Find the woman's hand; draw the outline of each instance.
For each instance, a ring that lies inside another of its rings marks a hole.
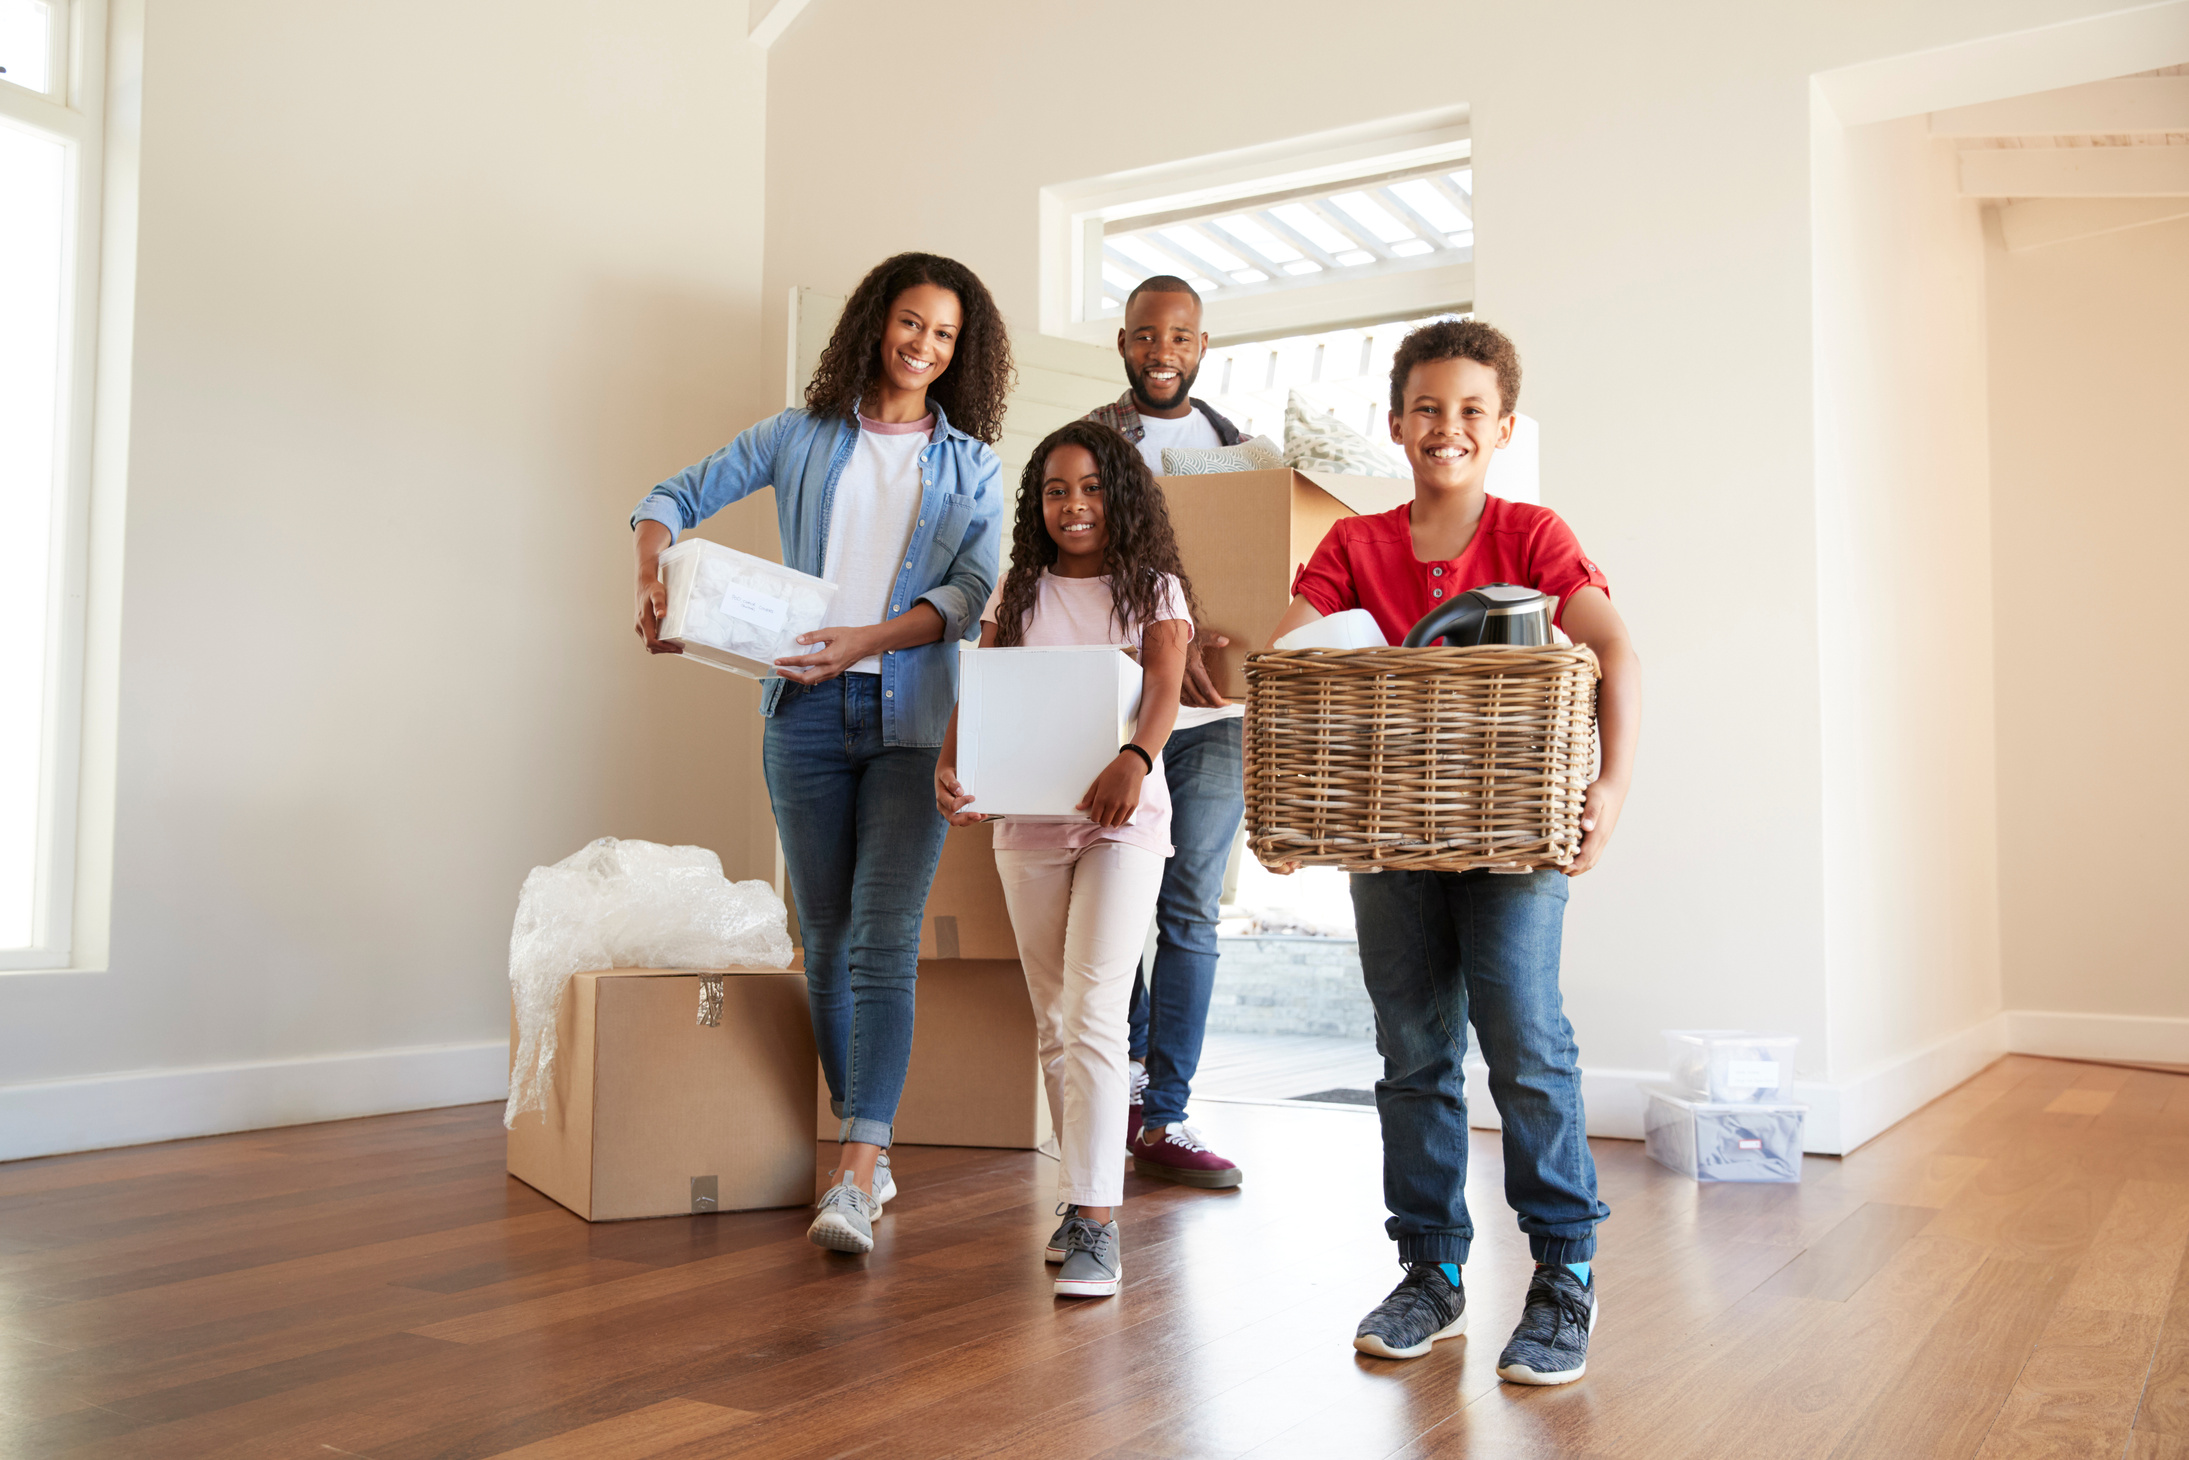
[[[938,810],[952,827],[976,824],[987,819],[983,813],[965,813],[962,809],[975,799],[965,792],[957,777],[954,763],[938,760],[935,776],[935,791]]]
[[[775,663],[782,677],[807,685],[815,684],[840,676],[861,660],[879,651],[877,627],[826,627],[799,635],[795,641],[801,645],[819,644],[820,648],[808,654],[777,659]]]
[[[634,535],[637,572],[634,629],[650,653],[682,653],[682,646],[662,642],[659,637],[659,625],[666,612],[666,587],[660,580],[658,561],[660,554],[669,544],[670,534],[660,522],[649,520],[640,523]]]
[[[1576,877],[1590,870],[1602,856],[1615,830],[1627,793],[1627,787],[1599,777],[1586,792],[1580,820],[1583,836],[1573,863],[1563,869],[1567,876]]]
[[[1127,751],[1121,751],[1096,779],[1076,809],[1087,813],[1097,825],[1113,829],[1126,825],[1138,807],[1142,782],[1149,770],[1138,756]]]

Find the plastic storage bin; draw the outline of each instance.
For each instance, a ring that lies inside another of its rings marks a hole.
[[[1714,1103],[1690,1099],[1672,1091],[1645,1087],[1645,1150],[1658,1163],[1700,1182],[1800,1182],[1805,1104]]]
[[[1794,1062],[1799,1036],[1776,1036],[1736,1030],[1667,1030],[1672,1087],[1692,1098],[1719,1103],[1772,1103],[1788,1099],[1794,1079]]]
[[[825,626],[838,585],[703,539],[687,538],[660,554],[660,573],[667,591],[667,609],[660,626],[660,638],[680,645],[686,657],[757,679],[776,678],[775,659],[812,651],[794,642],[799,635]]]

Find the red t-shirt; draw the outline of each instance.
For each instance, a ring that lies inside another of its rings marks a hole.
[[[1390,644],[1398,645],[1424,615],[1455,595],[1485,584],[1503,582],[1529,587],[1558,597],[1557,623],[1573,593],[1590,584],[1609,593],[1605,575],[1585,555],[1571,529],[1551,510],[1491,495],[1470,544],[1457,559],[1430,563],[1415,558],[1411,533],[1411,502],[1384,513],[1340,519],[1296,576],[1293,589],[1325,616],[1360,607],[1372,613]]]

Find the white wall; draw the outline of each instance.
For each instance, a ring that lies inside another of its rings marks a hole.
[[[2189,655],[2179,643],[2181,558],[2189,526],[2189,219],[2012,253],[1993,241],[1988,261],[1999,742],[2000,870],[2006,991],[2024,1046],[2062,1054],[2093,1053],[2092,1044],[2149,1059],[2189,1062],[2189,945],[2179,908],[2189,855],[2176,829],[2189,821],[2189,781],[2180,763],[2189,711]]]
[[[1814,151],[1819,640],[1823,691],[1823,783],[1829,1072],[1835,1083],[1856,1082],[1982,1026],[2001,1011],[1995,842],[1990,509],[1987,443],[1983,230],[1979,203],[1957,196],[1953,143],[1931,138],[1922,116],[1843,129],[1820,118]],[[1979,1046],[1949,1063],[1958,1079],[1996,1049]]]
[[[0,977],[0,1155],[494,1094],[506,1028],[506,943],[524,872],[605,833],[710,844],[742,875],[772,875],[768,821],[751,813],[759,725],[749,682],[638,652],[631,634],[627,511],[644,489],[780,401],[781,359],[757,349],[765,58],[744,42],[742,8],[701,0],[661,3],[283,5],[256,0],[152,4],[144,42],[143,146],[111,965],[106,971]],[[771,503],[717,529],[773,532]],[[296,1062],[357,1053],[330,1083]],[[139,1082],[101,1078],[130,1071],[185,1071]]]

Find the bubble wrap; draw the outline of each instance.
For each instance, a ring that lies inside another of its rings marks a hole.
[[[689,594],[671,607],[683,609],[672,625],[680,641],[705,645],[769,664],[775,659],[812,651],[795,643],[798,635],[827,625],[827,615],[838,586],[760,559],[708,543],[696,553],[689,567],[695,576]],[[729,611],[732,592],[783,608],[781,627],[773,627]]]
[[[577,972],[624,967],[691,969],[788,966],[792,953],[784,904],[765,881],[728,882],[715,853],[704,848],[602,838],[552,866],[534,868],[523,884],[511,939],[509,974],[519,1036],[504,1126],[526,1111],[544,1110],[556,1059],[556,1014],[569,978]]]

